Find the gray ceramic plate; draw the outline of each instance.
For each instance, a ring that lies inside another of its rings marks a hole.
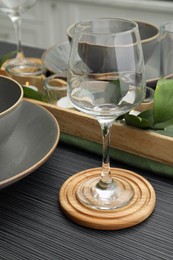
[[[68,41],[61,44],[59,44],[55,45],[44,52],[42,56],[42,61],[46,68],[51,72],[57,74],[61,73],[63,77],[64,75],[65,77],[68,66],[68,62],[70,51],[70,44]],[[159,44],[158,44],[155,49],[150,58],[145,65],[146,73],[146,81],[152,84],[152,82],[157,80],[159,76],[159,69],[160,65],[159,58],[160,57],[159,50]]]
[[[1,189],[23,178],[43,164],[49,157],[53,152],[57,145],[59,140],[60,132],[59,126],[55,118],[45,109],[40,106],[30,103],[32,102],[23,101],[22,108],[22,115],[13,133],[7,143],[0,150],[0,189]]]

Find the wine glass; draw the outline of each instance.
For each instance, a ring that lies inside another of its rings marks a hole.
[[[109,151],[110,135],[111,127],[117,117],[128,112],[141,103],[145,95],[145,79],[143,55],[137,23],[126,19],[114,18],[107,18],[103,19],[99,18],[94,20],[80,22],[75,25],[75,32],[73,37],[71,51],[69,59],[68,80],[68,95],[71,102],[75,108],[96,118],[101,126],[103,143],[102,171],[98,177],[92,177],[82,181],[77,189],[76,195],[78,200],[88,207],[100,210],[110,210],[123,207],[129,203],[134,195],[134,191],[130,183],[126,180],[123,186],[120,177],[112,177],[110,168]]]
[[[8,15],[12,22],[14,26],[17,40],[17,53],[16,58],[9,60],[11,61],[6,62],[6,64],[10,62],[11,63],[16,63],[14,64],[21,63],[27,63],[29,58],[28,59],[24,57],[24,55],[21,40],[21,26],[22,14],[29,9],[35,4],[36,0],[0,0],[0,11],[1,11]]]

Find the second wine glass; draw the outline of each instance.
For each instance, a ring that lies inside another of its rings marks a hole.
[[[138,25],[133,21],[117,18],[107,18],[103,19],[95,19],[88,21],[81,22],[75,25],[75,32],[73,38],[71,52],[69,60],[68,83],[68,95],[74,107],[83,112],[93,116],[97,119],[101,127],[103,143],[103,150],[102,169],[98,177],[91,177],[81,183],[77,190],[77,198],[85,205],[92,208],[109,210],[119,208],[128,204],[134,196],[134,190],[129,182],[118,177],[112,177],[109,159],[109,155],[110,133],[111,127],[117,117],[129,111],[141,103],[145,94],[145,79],[143,55],[139,33]]]
[[[24,55],[21,40],[21,28],[22,14],[24,13],[33,6],[36,2],[36,0],[0,0],[0,11],[8,15],[12,22],[14,26],[15,31],[17,40],[17,53],[16,58],[10,60],[6,62],[6,65],[10,63],[17,64],[25,63],[30,62],[30,64],[32,60],[30,59],[29,61]]]

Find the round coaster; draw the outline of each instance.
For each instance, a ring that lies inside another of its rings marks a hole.
[[[140,223],[150,216],[153,211],[155,207],[156,199],[155,191],[151,185],[146,179],[139,175],[131,171],[115,168],[111,168],[112,177],[117,176],[122,179],[126,179],[132,185],[135,194],[133,198],[128,205],[118,209],[110,210],[96,210],[88,207],[83,204],[77,199],[76,195],[76,191],[79,184],[85,179],[90,178],[94,176],[100,176],[101,168],[95,168],[91,169],[77,173],[65,181],[60,190],[59,197],[60,205],[62,209],[66,216],[76,223],[83,226],[95,229],[106,230],[116,230],[130,227],[136,225]]]

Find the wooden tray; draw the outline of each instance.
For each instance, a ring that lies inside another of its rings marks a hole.
[[[113,147],[139,156],[144,157],[169,165],[173,165],[173,158],[172,154],[173,148],[173,138],[171,137],[161,135],[149,130],[141,130],[137,128],[130,127],[119,123],[115,123],[112,128],[111,133],[111,147]],[[32,102],[41,105],[52,113],[58,121],[60,126],[61,132],[99,143],[102,143],[101,131],[98,122],[92,117],[72,109],[65,109],[49,104],[33,100],[29,100]]]
[[[111,132],[111,147],[113,147],[130,153],[156,161],[160,162],[167,165],[173,165],[173,158],[172,154],[173,150],[173,138],[167,136],[161,135],[149,130],[141,130],[137,128],[130,127],[117,122],[113,126]],[[101,131],[97,120],[90,116],[72,109],[64,109],[60,107],[31,99],[26,99],[34,103],[42,106],[52,113],[58,121],[62,133],[65,133],[98,143],[102,143]],[[41,79],[40,84],[40,88],[42,88],[43,82]],[[0,74],[6,74],[1,69]],[[22,84],[24,82],[19,82]]]

